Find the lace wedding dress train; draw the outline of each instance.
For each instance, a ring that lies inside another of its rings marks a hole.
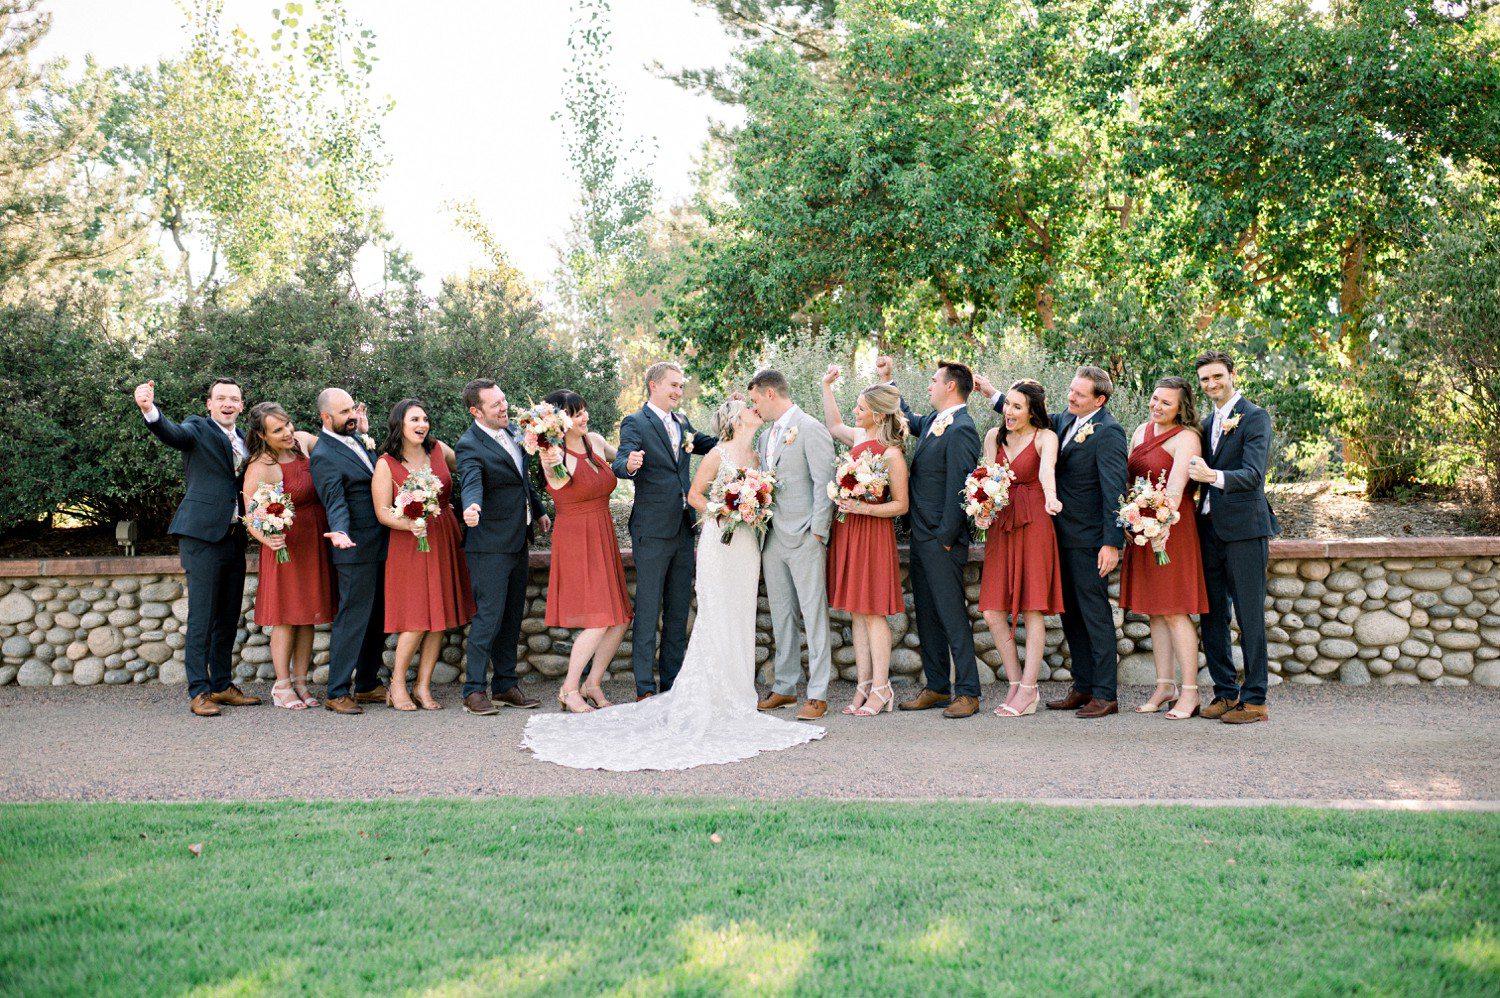
[[[533,717],[526,726],[521,744],[539,759],[574,768],[616,771],[676,770],[748,759],[762,752],[788,748],[823,737],[825,729],[800,722],[780,720],[758,712],[754,676],[755,624],[760,573],[760,550],[753,530],[737,529],[730,544],[722,544],[718,529],[704,529],[697,544],[696,588],[698,612],[683,665],[671,690],[647,699],[581,714],[559,713]],[[722,477],[734,470],[725,456],[719,473]]]

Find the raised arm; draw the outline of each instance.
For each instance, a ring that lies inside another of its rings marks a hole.
[[[706,495],[707,489],[718,473],[721,461],[720,453],[716,450],[710,450],[700,463],[693,479],[687,498],[689,505],[701,514],[706,509],[708,502]]]
[[[644,461],[644,442],[637,419],[627,416],[620,425],[619,445],[615,455],[611,460],[611,467],[617,478],[633,479]]]
[[[830,365],[822,380],[822,399],[824,411],[824,422],[834,439],[848,446],[854,446],[857,441],[855,431],[844,423],[843,417],[833,393],[833,384],[840,375],[840,369],[835,365]]]
[[[1245,434],[1243,445],[1243,466],[1239,469],[1222,471],[1224,492],[1253,491],[1263,487],[1273,438],[1272,425],[1269,413],[1262,408],[1247,414],[1239,431]]]
[[[1057,499],[1056,478],[1056,464],[1059,451],[1059,441],[1055,432],[1049,429],[1038,430],[1038,445],[1040,460],[1039,479],[1044,495],[1046,513],[1054,516],[1062,510],[1062,503]]]
[[[1192,459],[1201,456],[1201,440],[1199,434],[1190,429],[1176,435],[1175,440],[1168,442],[1175,445],[1172,464],[1168,474],[1167,486],[1169,502],[1174,510],[1178,510],[1189,479],[1188,467]]]
[[[134,400],[147,424],[149,430],[163,442],[176,449],[184,451],[193,449],[196,444],[196,437],[189,431],[169,419],[159,411],[154,402],[154,380],[137,386],[134,392]]]

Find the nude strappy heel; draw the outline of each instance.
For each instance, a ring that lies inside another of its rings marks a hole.
[[[1155,684],[1155,688],[1172,687],[1174,693],[1169,697],[1154,705],[1149,702],[1136,706],[1133,710],[1138,713],[1154,713],[1171,707],[1181,697],[1175,681],[1169,680],[1165,681],[1159,680]]]
[[[853,711],[854,716],[866,717],[875,716],[882,712],[890,712],[894,705],[894,697],[891,683],[886,683],[869,691],[866,701],[858,708]],[[872,709],[869,705],[870,699],[878,695],[883,699],[881,706]]]
[[[1180,713],[1174,710],[1168,712],[1164,715],[1166,719],[1175,720],[1186,719],[1197,715],[1200,711],[1201,704],[1195,704],[1193,708],[1187,713]],[[1197,691],[1198,685],[1186,684],[1181,687],[1182,692],[1189,690]]]
[[[1039,695],[1025,708],[1018,711],[1009,704],[1003,704],[994,710],[994,714],[999,717],[1019,717],[1035,714],[1039,700]],[[1037,685],[1018,684],[1021,690],[1037,690]]]
[[[871,690],[872,680],[858,681],[856,687],[856,693],[861,695],[867,700]],[[853,715],[860,709],[851,703],[843,708],[841,714]],[[862,700],[861,705],[863,704],[864,700]]]

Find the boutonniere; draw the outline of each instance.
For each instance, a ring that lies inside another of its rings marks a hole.
[[[939,417],[934,423],[931,429],[931,435],[935,437],[940,437],[953,422],[953,418],[951,414],[946,414]]]
[[[360,433],[360,439],[365,448],[372,451],[376,449],[376,445],[374,439],[367,433]]]
[[[1073,439],[1075,443],[1083,443],[1095,431],[1096,425],[1092,420],[1083,426],[1075,435]]]
[[[798,429],[794,426],[786,434],[783,439],[783,445],[789,445],[795,442],[798,434]]]
[[[1244,412],[1237,412],[1231,416],[1223,419],[1221,423],[1222,434],[1227,435],[1233,432],[1240,424]]]

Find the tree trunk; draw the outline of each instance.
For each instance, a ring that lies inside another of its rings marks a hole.
[[[1363,322],[1367,293],[1365,282],[1366,243],[1360,231],[1346,240],[1341,250],[1341,283],[1339,299],[1340,314],[1342,318],[1341,338],[1346,358],[1355,366],[1368,354],[1369,334]]]

